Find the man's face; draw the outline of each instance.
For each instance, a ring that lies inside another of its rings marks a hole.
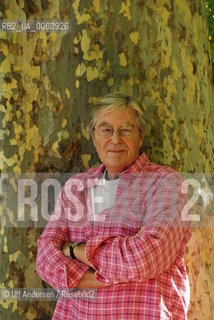
[[[139,154],[139,150],[141,146],[143,141],[143,137],[140,133],[137,125],[135,112],[132,109],[128,108],[120,112],[104,112],[99,115],[96,122],[95,127],[93,139],[94,145],[100,159],[105,166],[109,174],[112,173],[119,173],[131,164],[138,158]],[[113,133],[111,136],[110,132]]]

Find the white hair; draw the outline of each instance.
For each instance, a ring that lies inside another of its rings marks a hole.
[[[100,114],[106,112],[111,112],[118,113],[128,108],[134,111],[136,115],[136,120],[138,127],[139,131],[144,134],[145,128],[145,122],[142,107],[135,99],[123,93],[117,92],[104,96],[92,109],[91,112],[91,119],[89,125],[89,131],[92,136],[97,119]]]

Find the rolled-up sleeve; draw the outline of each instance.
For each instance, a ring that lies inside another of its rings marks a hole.
[[[137,281],[144,281],[155,277],[168,269],[177,257],[183,257],[185,250],[186,244],[191,234],[190,228],[182,223],[181,218],[181,212],[186,202],[186,196],[180,193],[182,180],[173,174],[170,174],[159,179],[146,196],[143,204],[146,210],[142,225],[138,233],[132,236],[95,236],[88,240],[86,246],[86,256],[96,271],[96,277],[98,281],[103,282],[107,281],[113,284],[124,282]]]
[[[64,200],[63,188],[58,198],[54,213],[51,216],[51,218],[42,234],[38,240],[38,252],[36,262],[36,269],[39,276],[51,286],[56,289],[71,288],[75,288],[79,282],[87,272],[90,268],[77,260],[73,260],[70,258],[64,256],[61,250],[61,245],[67,241],[71,241],[69,236],[68,223],[66,216],[64,212],[64,208],[63,204]]]

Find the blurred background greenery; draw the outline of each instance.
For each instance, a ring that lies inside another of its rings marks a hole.
[[[207,13],[208,24],[209,28],[209,36],[211,48],[212,62],[214,68],[214,0],[207,0],[209,1],[205,1]]]

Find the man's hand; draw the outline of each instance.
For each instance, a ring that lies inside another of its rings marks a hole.
[[[79,282],[76,287],[77,288],[81,289],[86,288],[104,288],[108,286],[108,284],[102,283],[97,281],[95,277],[95,271],[92,269],[91,268]],[[85,253],[85,243],[82,243],[73,248],[74,256],[75,254],[76,259],[89,266],[92,267],[90,263],[87,259]],[[70,242],[66,242],[61,246],[61,250],[64,255],[69,258],[71,258],[70,255],[70,246],[73,244]]]
[[[108,284],[102,283],[97,281],[95,277],[95,271],[91,269],[85,274],[85,275],[79,282],[76,287],[77,288],[81,289],[85,289],[89,288],[92,289],[101,288],[105,288],[109,286]]]
[[[96,280],[95,275],[95,270],[88,260],[85,253],[85,249],[86,243],[82,242],[77,245],[73,248],[73,253],[77,260],[81,262],[90,267],[90,269],[80,281],[77,286],[77,288],[104,288],[110,286],[114,285],[113,284],[109,285],[107,281],[107,283],[102,283]],[[72,242],[66,242],[61,246],[61,250],[64,255],[69,258],[72,259],[70,255],[70,247],[72,244]],[[122,280],[121,283],[123,283]],[[75,243],[74,241],[73,244]]]
[[[73,252],[77,260],[81,261],[83,263],[88,266],[93,267],[90,263],[86,257],[85,252],[85,243],[81,243],[73,248]],[[67,257],[71,258],[70,253],[70,247],[72,243],[70,242],[65,242],[61,247],[62,253]]]
[[[65,242],[61,247],[61,250],[63,254],[67,257],[71,258],[70,255],[70,245],[73,243],[69,242]]]
[[[75,247],[74,247],[73,251],[76,258],[76,259],[89,266],[93,268],[93,267],[90,263],[86,257],[85,250],[86,243],[85,245],[85,243],[81,243],[81,244]]]

